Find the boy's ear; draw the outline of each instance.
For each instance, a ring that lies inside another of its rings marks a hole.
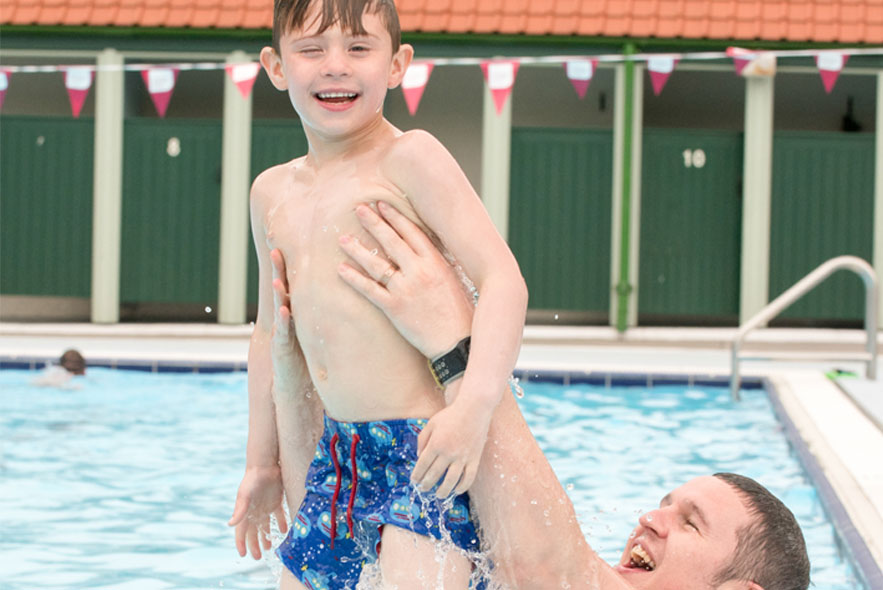
[[[260,62],[274,87],[283,91],[287,89],[287,84],[281,59],[276,51],[271,47],[265,47],[261,50],[260,57]]]
[[[414,50],[412,46],[408,44],[402,44],[397,52],[393,55],[387,87],[390,89],[397,87],[401,82],[412,60],[414,54]]]

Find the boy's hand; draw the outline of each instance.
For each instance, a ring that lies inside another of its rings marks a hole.
[[[268,551],[272,545],[269,535],[270,531],[270,513],[275,515],[281,533],[286,533],[288,529],[287,522],[282,503],[283,491],[280,468],[276,467],[252,467],[248,468],[238,489],[234,512],[227,526],[235,526],[235,543],[240,556],[245,557],[248,546],[254,559],[262,559],[261,547]]]
[[[410,479],[424,491],[428,491],[444,476],[443,480],[436,491],[437,497],[446,497],[453,492],[458,495],[467,491],[474,481],[485,442],[492,414],[492,408],[469,408],[463,396],[458,396],[457,400],[437,413],[430,419],[418,438],[418,458]]]

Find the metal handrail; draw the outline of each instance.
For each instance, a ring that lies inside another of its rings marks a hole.
[[[835,272],[842,269],[851,270],[860,276],[864,282],[866,295],[865,318],[865,330],[867,335],[866,354],[861,356],[866,359],[867,365],[866,374],[868,379],[876,380],[877,339],[876,338],[878,311],[878,290],[877,279],[874,269],[863,259],[853,256],[840,256],[831,259],[821,265],[775,299],[749,320],[741,325],[732,342],[731,373],[730,387],[732,399],[739,402],[740,373],[739,368],[739,352],[743,341],[749,332],[759,326],[767,323],[778,315],[793,303]]]

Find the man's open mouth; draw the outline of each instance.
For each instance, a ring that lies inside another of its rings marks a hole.
[[[650,571],[655,570],[656,564],[643,547],[639,544],[635,544],[631,549],[629,567],[636,568],[641,568]]]
[[[325,102],[339,104],[353,101],[358,97],[358,93],[348,92],[320,92],[315,95],[319,100]]]

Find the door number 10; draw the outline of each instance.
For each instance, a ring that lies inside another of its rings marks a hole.
[[[703,168],[706,163],[706,153],[701,149],[690,150],[692,149],[685,149],[682,154],[684,159],[684,166],[687,168],[695,167],[696,168]]]

